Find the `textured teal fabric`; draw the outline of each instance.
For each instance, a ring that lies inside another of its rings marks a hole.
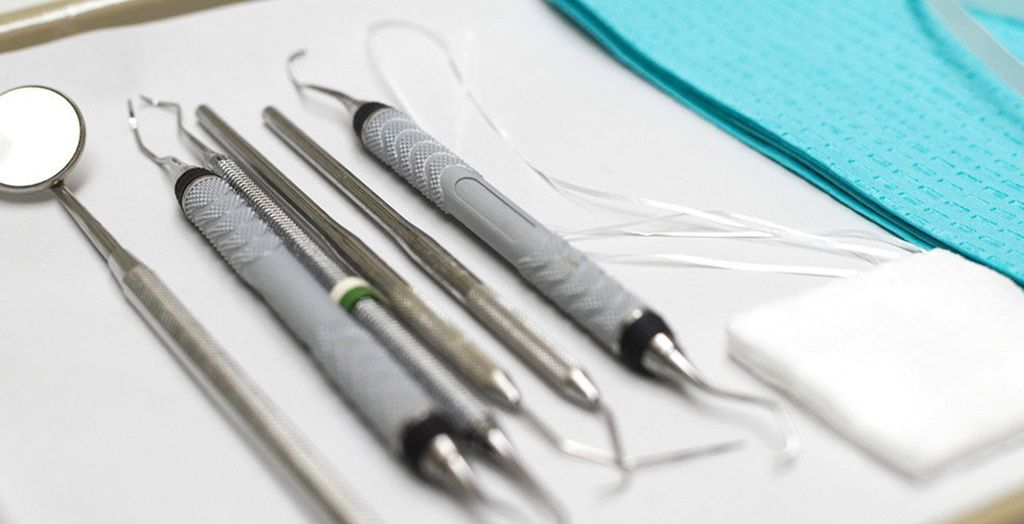
[[[887,229],[924,247],[948,247],[1024,282],[1024,102],[950,35],[921,0],[550,0],[626,65],[689,107]],[[1018,57],[1024,50],[1024,25],[1017,21],[979,13],[979,19]]]

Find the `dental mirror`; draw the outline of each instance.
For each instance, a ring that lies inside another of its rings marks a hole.
[[[0,192],[26,194],[52,189],[66,210],[100,253],[108,260],[113,254],[125,251],[102,225],[77,200],[63,182],[76,163],[84,148],[85,138],[85,126],[83,117],[77,106],[66,96],[51,88],[40,86],[23,86],[0,93]]]
[[[77,161],[84,147],[85,139],[85,126],[80,112],[73,102],[62,94],[52,89],[40,86],[23,86],[0,93],[0,191],[12,193],[34,193],[60,183]]]

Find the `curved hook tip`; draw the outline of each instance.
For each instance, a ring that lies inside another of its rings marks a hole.
[[[293,87],[299,92],[300,96],[304,96],[307,90],[321,93],[331,97],[338,101],[351,113],[355,111],[363,102],[358,100],[343,92],[320,85],[299,81],[294,72],[294,62],[307,55],[306,49],[300,49],[290,54],[286,62],[286,73]]]
[[[138,129],[138,125],[137,118],[135,112],[134,102],[131,97],[127,98],[128,120],[131,129],[136,130]]]
[[[776,417],[780,432],[785,436],[783,447],[775,457],[776,464],[779,466],[787,466],[793,463],[799,456],[802,450],[802,439],[797,431],[789,413],[782,404],[776,404]]]
[[[307,55],[307,49],[300,49],[291,53],[288,57],[286,63],[286,73],[291,83],[301,94],[306,86],[299,82],[295,74],[294,67],[295,62]]]

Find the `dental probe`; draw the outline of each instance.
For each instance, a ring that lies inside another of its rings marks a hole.
[[[414,262],[455,298],[517,356],[560,394],[583,408],[594,411],[602,409],[600,392],[578,361],[564,352],[556,350],[507,300],[482,281],[429,235],[410,222],[275,108],[269,107],[263,111],[264,122],[275,134],[361,209],[398,243]]]
[[[270,228],[247,205],[227,183],[206,169],[188,165],[171,156],[158,156],[145,146],[139,132],[133,105],[129,100],[129,121],[140,151],[164,171],[172,185],[183,212],[238,276],[259,294],[289,329],[308,349],[310,354],[333,385],[391,453],[402,458],[411,469],[461,499],[488,502],[473,471],[456,444],[453,424],[423,390],[373,337],[358,325],[334,303]]]
[[[272,196],[265,191],[230,157],[212,149],[183,126],[181,105],[141,96],[149,105],[171,109],[176,114],[178,134],[201,159],[204,166],[229,183],[246,201],[253,210],[287,243],[290,250],[308,269],[336,302],[390,349],[393,355],[412,373],[446,410],[459,430],[483,451],[485,455],[532,493],[540,494],[543,501],[554,500],[527,469],[507,434],[499,426],[491,411],[471,392],[402,324],[396,320],[374,293],[349,267],[321,247]],[[558,512],[557,504],[550,503],[552,510]]]
[[[662,317],[586,256],[511,201],[457,155],[420,127],[404,112],[379,102],[358,100],[341,91],[313,84],[296,84],[299,88],[318,92],[336,100],[350,113],[356,136],[368,151],[416,189],[442,211],[456,219],[517,270],[522,277],[628,368],[642,375],[656,375],[673,383],[682,378],[710,395],[755,405],[772,411],[784,444],[777,458],[787,463],[799,454],[800,441],[788,413],[780,402],[723,388],[709,381],[702,371],[693,364]],[[289,60],[301,57],[303,52],[299,50]]]

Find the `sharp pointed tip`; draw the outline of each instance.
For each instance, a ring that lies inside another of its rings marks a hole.
[[[138,130],[138,124],[136,114],[135,107],[133,99],[129,97],[126,101],[127,105],[128,117],[128,121],[129,125],[132,130]]]
[[[802,444],[800,438],[794,434],[788,438],[783,448],[775,457],[775,464],[780,467],[786,467],[790,466],[796,462],[800,455],[802,450]]]
[[[491,373],[487,395],[507,409],[514,410],[520,409],[522,404],[522,395],[521,391],[508,374],[503,370],[497,369]]]
[[[776,464],[780,466],[785,466],[794,463],[801,453],[802,449],[802,440],[790,415],[784,404],[780,402],[772,402],[776,425],[779,432],[783,437],[783,447],[776,456]]]
[[[586,372],[579,368],[573,368],[563,383],[563,390],[573,401],[585,408],[590,409],[598,409],[600,404],[601,398],[600,392],[596,385]]]
[[[522,460],[507,435],[498,426],[492,426],[486,430],[482,436],[487,452],[496,465],[527,491],[529,495],[537,499],[547,507],[558,522],[568,522],[564,509],[551,493],[543,486]]]
[[[438,434],[431,442],[426,454],[421,460],[421,467],[424,475],[458,498],[480,501],[485,501],[487,498],[473,469],[452,438],[445,434]]]

